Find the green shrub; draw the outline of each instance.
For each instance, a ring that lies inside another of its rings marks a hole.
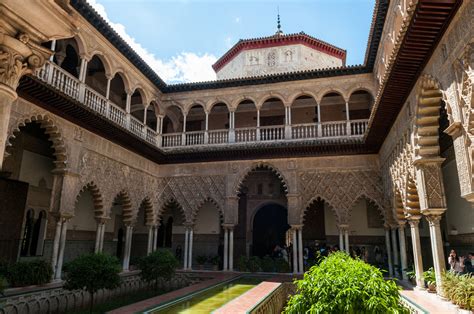
[[[435,274],[433,267],[430,267],[429,269],[423,272],[423,277],[425,281],[428,286],[431,285],[436,285],[436,281]]]
[[[474,277],[470,274],[460,275],[453,272],[445,272],[442,277],[442,284],[445,295],[453,303],[466,310],[474,310]]]
[[[211,264],[215,266],[219,265],[220,261],[220,256],[216,255],[216,256],[209,257],[209,260]]]
[[[103,253],[98,253],[96,254],[91,254],[83,255],[70,262],[65,264],[64,268],[66,275],[66,280],[64,288],[68,290],[74,290],[78,289],[87,291],[90,295],[90,309],[92,310],[94,298],[94,293],[102,289],[113,289],[119,286],[121,281],[119,274],[121,270],[121,267],[117,258]]]
[[[10,264],[8,261],[1,259],[0,260],[0,277],[6,278],[8,273],[8,271]]]
[[[174,275],[176,269],[178,265],[178,261],[172,253],[169,250],[161,249],[151,253],[140,261],[139,266],[141,270],[140,276],[146,282],[155,284],[155,291],[158,287],[157,284],[159,279],[170,280]]]
[[[247,267],[250,272],[256,272],[261,270],[261,260],[260,258],[256,256],[253,256],[248,259]]]
[[[53,271],[51,265],[47,262],[43,260],[37,260],[16,262],[8,267],[7,276],[7,280],[12,287],[17,287],[33,285],[40,285],[48,283],[52,279]]]
[[[0,295],[4,294],[3,293],[3,292],[7,286],[7,282],[5,278],[0,276]]]
[[[282,258],[279,258],[275,260],[275,265],[276,271],[282,273],[286,273],[290,272],[290,270],[289,263]]]
[[[248,262],[248,260],[246,256],[245,255],[241,255],[238,260],[237,264],[238,268],[241,272],[245,272],[248,271],[248,266],[247,268]]]
[[[207,261],[208,257],[207,259],[207,256],[203,255],[200,255],[196,257],[196,262],[197,260],[198,265],[204,265]]]
[[[274,262],[272,258],[270,256],[266,255],[261,261],[261,268],[263,272],[274,272]]]
[[[379,269],[358,259],[353,259],[345,253],[337,252],[322,260],[318,266],[314,266],[304,274],[304,279],[295,281],[298,293],[291,297],[284,311],[286,313],[408,313],[408,310],[400,303],[399,289],[393,280],[384,280],[382,273]]]

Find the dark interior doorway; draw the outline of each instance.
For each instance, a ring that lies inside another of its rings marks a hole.
[[[252,255],[262,257],[266,255],[272,255],[273,248],[277,245],[283,246],[285,243],[285,236],[286,232],[290,227],[287,220],[288,214],[287,208],[277,204],[268,204],[259,209],[254,218],[253,225],[253,236]]]

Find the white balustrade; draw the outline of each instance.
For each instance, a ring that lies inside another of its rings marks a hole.
[[[351,134],[349,135],[356,136],[364,135],[367,129],[368,124],[368,120],[351,120],[350,122]]]
[[[284,139],[284,133],[285,131],[284,126],[263,126],[265,127],[260,127],[260,140],[263,141],[267,141],[280,140]]]
[[[84,103],[85,105],[101,115],[106,116],[107,116],[107,114],[108,100],[103,96],[98,93],[94,90],[89,87],[86,86],[85,89]]]
[[[251,127],[249,128],[241,128],[235,129],[235,141],[238,142],[252,142],[257,140],[257,128],[255,127]]]
[[[163,134],[162,137],[162,147],[174,147],[181,146],[182,144],[182,133],[172,133],[168,134]]]
[[[133,116],[131,114],[130,119],[130,131],[136,135],[140,137],[144,137],[144,132],[143,132],[145,125]]]
[[[204,137],[205,131],[190,131],[192,132],[187,132],[185,133],[186,141],[185,145],[191,146],[192,145],[200,145],[204,144]]]
[[[208,131],[208,143],[211,144],[219,144],[228,143],[229,133],[229,131],[227,130],[210,130],[212,131]]]
[[[44,66],[35,73],[38,78],[72,98],[83,103],[89,108],[155,146],[170,147],[188,146],[210,144],[229,144],[229,129],[207,131],[207,138],[204,131],[196,131],[181,133],[162,134],[161,139],[162,144],[157,142],[158,134],[140,121],[127,113],[95,90],[81,82],[72,75],[52,62],[46,62]],[[343,121],[301,124],[291,125],[291,140],[324,138],[333,137],[363,136],[367,130],[369,120],[352,120],[348,123]],[[259,128],[255,127],[239,128],[235,129],[235,142],[241,142],[272,141],[285,139],[285,126],[264,126]]]
[[[318,136],[318,130],[317,126],[319,126],[315,123],[309,123],[307,124],[302,124],[292,125],[292,139],[306,139],[317,138]]]
[[[335,137],[346,136],[347,130],[347,125],[346,121],[338,121],[334,122],[325,122],[321,123],[322,129],[322,137]]]

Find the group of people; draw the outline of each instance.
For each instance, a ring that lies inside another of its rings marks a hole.
[[[455,250],[451,250],[449,255],[448,258],[448,262],[450,270],[451,271],[461,274],[470,273],[474,273],[474,254],[473,252],[469,253],[467,258],[463,256],[459,257],[456,252]]]

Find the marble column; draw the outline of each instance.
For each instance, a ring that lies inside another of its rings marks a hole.
[[[67,235],[67,227],[68,219],[64,219],[61,226],[61,232],[59,246],[59,250],[56,267],[55,275],[54,279],[61,279],[63,262],[64,257],[64,253]]]
[[[153,246],[153,226],[148,226],[148,233],[147,250],[147,254],[148,256],[151,252],[152,254]]]
[[[417,288],[424,289],[423,268],[420,237],[419,232],[419,223],[421,216],[411,216],[408,220],[410,227],[411,237],[413,250],[414,262],[416,281]]]
[[[394,276],[392,260],[392,252],[390,238],[390,228],[391,227],[387,226],[385,228],[385,239],[387,256],[388,262],[389,272],[389,276]]]
[[[223,270],[226,271],[228,270],[228,245],[229,231],[227,227],[224,227],[224,240],[223,265]]]
[[[339,247],[340,251],[343,251],[344,249],[344,237],[343,230],[339,228]]]
[[[299,273],[304,273],[304,269],[303,250],[302,231],[302,226],[299,226],[297,230],[298,234],[298,248],[299,266]]]
[[[350,252],[349,237],[349,227],[348,227],[344,230],[345,242],[344,247],[348,255],[349,254],[350,256]]]
[[[189,230],[189,245],[188,262],[188,269],[190,270],[192,269],[193,253],[193,227],[190,227]]]
[[[129,269],[130,258],[131,250],[132,237],[133,231],[133,227],[129,225],[127,225],[126,228],[126,234],[125,239],[126,239],[124,256],[123,261],[123,271],[128,271]]]
[[[105,222],[104,223],[103,221],[101,230],[100,235],[99,248],[99,252],[103,252],[103,248],[104,242],[105,231],[106,227]]]
[[[153,230],[154,234],[153,239],[153,252],[157,250],[157,245],[158,229],[159,227],[158,226],[154,226]]]
[[[404,280],[408,280],[407,273],[406,275],[407,264],[406,243],[405,231],[405,227],[406,221],[405,223],[404,221],[399,223],[398,231],[399,241],[400,253],[401,271],[402,279]]]
[[[292,231],[292,239],[293,243],[292,247],[293,257],[293,273],[296,274],[298,273],[298,265],[297,250],[298,246],[297,245],[297,233],[296,229],[293,228]]]
[[[393,270],[394,276],[399,276],[399,260],[397,240],[397,227],[392,227],[391,230],[392,249],[393,251]]]
[[[59,216],[56,223],[55,233],[53,241],[53,250],[51,262],[52,267],[53,271],[53,279],[55,278],[54,274],[56,271],[56,267],[58,259],[59,246],[61,235],[62,220]]]
[[[234,255],[233,251],[234,247],[234,238],[233,236],[234,232],[233,227],[230,227],[229,234],[229,265],[228,267],[229,271],[233,271],[233,261]]]
[[[444,292],[442,288],[442,274],[446,269],[446,264],[444,254],[443,243],[441,235],[440,222],[441,218],[442,218],[441,214],[430,214],[425,216],[429,223],[430,236],[431,240],[431,245],[433,257],[434,268],[436,280],[437,294],[443,296]]]
[[[97,253],[101,252],[100,251],[100,245],[101,235],[102,225],[100,221],[97,222],[96,237],[94,252]]]
[[[188,238],[189,232],[188,227],[185,227],[185,238],[184,255],[184,262],[183,269],[186,270],[188,269],[188,256],[189,246]]]

